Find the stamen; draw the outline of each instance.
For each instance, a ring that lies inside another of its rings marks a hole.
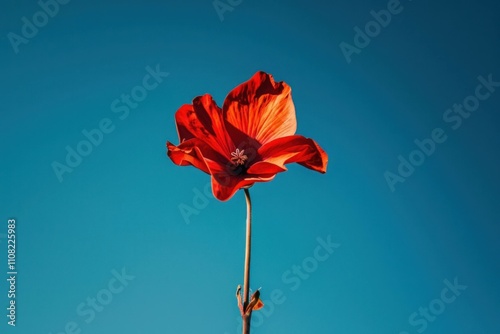
[[[231,154],[232,157],[231,160],[234,164],[238,166],[240,165],[244,165],[246,160],[249,158],[244,154],[244,150],[240,150],[237,148],[234,153],[233,151]]]

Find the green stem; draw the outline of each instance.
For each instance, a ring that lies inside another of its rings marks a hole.
[[[251,200],[249,190],[245,188],[244,189],[247,207],[246,233],[245,263],[244,266],[244,276],[243,299],[243,310],[245,310],[249,302],[249,295],[250,273],[251,244],[251,222],[252,218],[251,213]],[[243,323],[243,327],[242,334],[249,334],[250,332],[251,310],[248,315],[244,314],[242,316]]]

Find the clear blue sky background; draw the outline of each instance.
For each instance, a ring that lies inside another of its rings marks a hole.
[[[500,267],[499,152],[500,86],[456,129],[442,119],[445,111],[475,93],[479,75],[500,82],[500,1],[438,3],[430,0],[402,1],[398,12],[348,63],[339,46],[343,42],[354,45],[355,25],[363,29],[373,18],[369,11],[387,8],[388,1],[324,2],[245,0],[219,17],[211,1],[70,1],[15,52],[7,34],[22,34],[23,18],[43,20],[37,1],[2,1],[0,16],[1,113],[0,118],[0,268],[6,278],[6,226],[8,217],[17,219],[17,328],[7,326],[7,281],[0,279],[1,333],[56,334],[77,326],[84,333],[203,333],[226,334],[240,333],[234,289],[243,279],[245,202],[241,191],[224,204],[208,196],[205,201],[194,197],[210,181],[207,175],[193,168],[174,166],[165,154],[165,141],[178,142],[173,117],[178,107],[199,95],[210,92],[221,106],[226,93],[261,69],[292,86],[300,134],[314,138],[330,154],[329,170],[324,176],[294,164],[272,182],[253,186],[254,218],[252,289],[260,288],[267,307],[254,315],[254,333],[456,333],[500,333]],[[392,191],[383,173],[398,173],[399,155],[407,159],[417,147],[413,140],[429,138],[434,128],[442,128],[447,139]],[[81,131],[95,129],[103,119],[110,119],[112,129],[75,168],[58,179],[52,167],[54,161],[65,163],[67,146],[74,149],[85,137]],[[149,66],[170,74],[125,116],[112,103],[142,83]],[[313,260],[319,237],[340,244],[323,262]],[[108,304],[91,319],[87,298],[98,297]],[[135,277],[122,288],[113,278],[112,270]],[[199,209],[186,220],[179,211],[180,204],[194,207],[193,200]],[[443,303],[441,293],[456,278],[460,291],[445,290]],[[293,265],[306,266],[307,275],[292,272]],[[438,315],[420,315],[429,307]]]

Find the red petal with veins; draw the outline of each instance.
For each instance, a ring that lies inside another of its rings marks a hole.
[[[216,174],[212,175],[212,188],[214,196],[221,201],[225,201],[231,198],[236,192],[238,190],[242,188],[252,186],[256,182],[266,182],[272,180],[276,175],[259,176],[231,177],[226,174],[222,173],[223,174]]]
[[[299,135],[295,135],[276,139],[262,146],[258,151],[262,161],[257,162],[250,167],[246,172],[250,174],[258,174],[272,171],[276,173],[287,170],[285,164],[296,162],[310,169],[323,173],[325,173],[328,161],[327,153],[313,140]]]
[[[250,80],[238,86],[228,94],[224,102],[223,109],[223,114],[225,121],[231,125],[227,127],[234,139],[238,139],[231,132],[232,126],[262,144],[277,138],[295,134],[296,126],[295,108],[291,96],[291,89],[286,83],[280,82],[276,83],[271,75],[263,72],[257,72]]]
[[[212,149],[209,145],[195,138],[183,142],[178,147],[169,142],[167,142],[168,155],[174,163],[180,166],[192,165],[206,173],[211,174],[209,165],[215,161],[221,159],[220,154]]]
[[[225,128],[222,116],[222,111],[215,103],[210,95],[206,94],[193,99],[193,105],[184,105],[178,110],[175,116],[179,138],[181,143],[185,140],[196,138],[203,141],[230,160],[230,152],[235,148]]]

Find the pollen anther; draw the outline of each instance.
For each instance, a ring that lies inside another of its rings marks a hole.
[[[231,161],[236,165],[244,165],[246,160],[249,158],[244,154],[244,150],[241,150],[237,148],[235,151],[231,153]]]

